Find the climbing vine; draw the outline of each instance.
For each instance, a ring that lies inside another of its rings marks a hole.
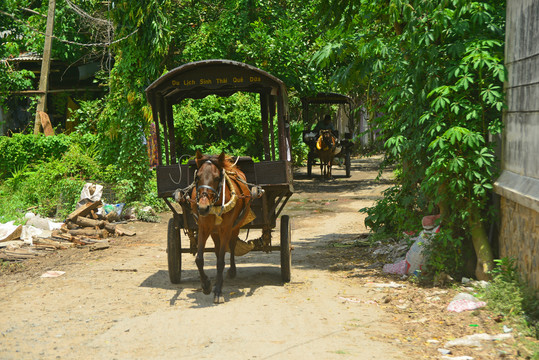
[[[144,90],[154,80],[160,76],[162,69],[161,61],[168,48],[169,42],[167,8],[171,5],[170,1],[142,0],[118,2],[111,13],[118,38],[139,30],[114,48],[116,53],[115,64],[108,79],[109,93],[106,99],[106,105],[99,119],[98,128],[103,144],[102,150],[105,161],[115,167],[118,177],[128,183],[127,200],[133,200],[142,191],[149,176],[148,160],[145,137],[151,120],[151,112],[146,100]]]

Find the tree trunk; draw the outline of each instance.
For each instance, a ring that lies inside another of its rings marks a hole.
[[[477,209],[471,211],[469,219],[469,224],[471,232],[472,240],[477,258],[477,263],[475,273],[477,280],[490,280],[491,278],[490,272],[493,268],[494,263],[492,251],[488,239],[487,233],[481,223],[480,216]]]

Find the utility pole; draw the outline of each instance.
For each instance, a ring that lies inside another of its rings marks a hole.
[[[55,7],[56,3],[55,0],[49,0],[46,29],[42,63],[40,77],[39,90],[41,94],[38,101],[34,129],[34,134],[38,134],[40,132],[41,122],[40,112],[46,112],[47,95],[49,84],[49,79],[50,63],[52,43],[52,38],[54,23]]]

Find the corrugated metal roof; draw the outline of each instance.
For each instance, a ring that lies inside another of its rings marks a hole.
[[[10,58],[5,59],[8,61],[20,61],[18,62],[27,61],[41,61],[42,59],[42,55],[38,53],[34,52],[29,52],[21,54],[18,57]]]

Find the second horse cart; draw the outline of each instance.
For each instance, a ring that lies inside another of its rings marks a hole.
[[[309,148],[307,163],[307,173],[310,178],[312,175],[312,168],[317,162],[317,153],[315,149],[316,144],[319,134],[311,129],[314,123],[319,123],[323,121],[324,116],[333,111],[332,106],[338,106],[337,117],[331,121],[335,126],[333,133],[338,140],[340,151],[336,156],[344,165],[346,177],[350,177],[351,169],[351,154],[353,145],[350,125],[353,125],[352,99],[348,96],[336,93],[319,93],[314,96],[301,98],[302,104],[303,122],[305,129],[303,132],[303,141]]]

